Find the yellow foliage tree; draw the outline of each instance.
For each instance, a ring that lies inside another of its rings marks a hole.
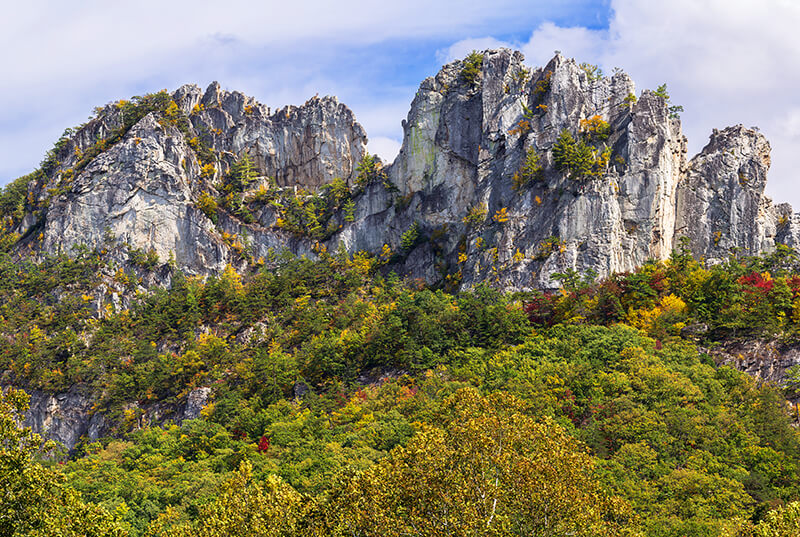
[[[373,468],[357,476],[334,491],[333,497],[313,515],[309,535],[347,535],[396,537],[408,535],[443,536],[569,535],[594,536],[626,535],[627,508],[621,501],[604,494],[595,476],[593,459],[581,444],[551,420],[537,421],[524,413],[522,402],[500,391],[484,398],[476,389],[466,388],[451,396],[444,405],[444,428],[424,426],[405,448],[397,448]]]
[[[304,498],[277,476],[271,475],[262,483],[257,483],[252,476],[252,464],[248,461],[243,461],[232,479],[221,487],[220,494],[214,502],[201,507],[197,521],[192,523],[176,523],[175,512],[168,512],[160,516],[150,527],[150,535],[161,537],[275,537],[295,534],[296,527]]]
[[[673,294],[669,294],[662,297],[654,308],[648,309],[643,308],[634,310],[629,310],[626,317],[626,323],[638,329],[643,330],[654,337],[663,337],[676,334],[685,326],[688,309],[686,303],[679,297]]]

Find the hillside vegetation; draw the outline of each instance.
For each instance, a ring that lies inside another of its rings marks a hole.
[[[2,401],[0,470],[7,489],[0,501],[3,535],[528,535],[797,535],[800,492],[800,438],[785,398],[797,387],[764,385],[729,367],[718,367],[695,347],[733,338],[776,337],[794,341],[800,327],[800,262],[795,251],[782,247],[770,256],[737,259],[706,269],[684,251],[630,273],[595,282],[590,275],[561,274],[561,292],[503,294],[485,287],[453,295],[383,273],[381,258],[323,253],[319,262],[287,256],[256,272],[240,275],[231,268],[205,282],[174,272],[171,290],[140,291],[128,308],[97,300],[99,286],[122,282],[134,292],[147,269],[126,272],[110,267],[96,251],[26,263],[0,258],[0,364],[6,383],[55,393],[79,385],[95,398],[95,408],[115,425],[101,442],[83,442],[69,456],[17,429],[11,420],[25,409],[25,396],[11,390]],[[212,386],[212,397],[197,420],[148,425],[144,419],[148,403],[179,404],[193,388]],[[680,332],[701,322],[707,328],[687,340]]]

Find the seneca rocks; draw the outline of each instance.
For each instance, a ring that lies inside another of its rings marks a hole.
[[[571,269],[603,275],[630,270],[649,259],[664,259],[685,236],[693,253],[715,263],[735,248],[748,254],[769,251],[779,242],[800,245],[800,222],[787,204],[775,205],[763,194],[769,163],[769,144],[757,130],[737,126],[714,132],[707,146],[689,161],[679,119],[671,116],[665,97],[645,89],[637,99],[633,81],[621,70],[602,78],[557,54],[544,68],[526,68],[521,53],[504,49],[484,51],[474,76],[465,76],[466,61],[451,62],[421,84],[403,126],[401,153],[373,182],[358,184],[358,166],[366,154],[367,136],[349,109],[330,96],[273,111],[239,92],[228,92],[215,83],[204,90],[188,84],[171,94],[172,105],[188,120],[181,128],[163,119],[157,111],[147,114],[75,173],[78,161],[124,123],[122,106],[111,104],[98,110],[97,117],[70,135],[58,149],[58,167],[29,186],[30,213],[18,224],[19,250],[36,254],[68,252],[78,244],[97,249],[123,264],[130,264],[130,251],[150,252],[160,262],[200,276],[219,272],[229,263],[239,268],[282,251],[313,257],[320,248],[379,254],[388,246],[394,254],[386,268],[406,276],[468,288],[484,281],[506,290],[558,287],[551,275]],[[259,178],[252,186],[283,192],[314,192],[340,177],[354,194],[351,215],[334,214],[323,240],[282,226],[275,203],[253,207],[249,223],[220,207],[213,221],[201,207],[201,196],[222,197],[221,179],[244,154],[250,155]],[[552,149],[565,129],[577,140],[591,135],[592,125],[605,129],[595,140],[592,173],[574,177],[558,167]],[[538,159],[539,171],[514,184],[528,158]],[[162,267],[151,280],[168,286],[171,270]],[[203,140],[207,153],[202,157],[197,140]]]
[[[214,82],[204,91],[193,85],[182,86],[151,111],[131,120],[122,101],[98,109],[96,117],[59,141],[48,166],[29,183],[25,216],[16,224],[18,255],[38,257],[88,247],[142,276],[142,285],[169,285],[175,269],[201,276],[220,273],[229,264],[241,269],[284,252],[312,257],[322,250],[371,253],[387,262],[384,270],[452,288],[469,288],[484,282],[508,290],[559,287],[552,275],[570,270],[601,275],[630,270],[650,259],[664,259],[685,239],[694,255],[714,264],[735,251],[754,254],[774,249],[777,243],[800,247],[800,219],[787,204],[775,205],[763,194],[770,162],[768,142],[757,130],[736,126],[714,131],[706,148],[689,160],[681,126],[662,94],[645,90],[637,99],[633,81],[621,70],[605,78],[557,54],[544,68],[526,68],[521,53],[502,49],[445,65],[437,75],[422,82],[403,123],[403,145],[395,161],[360,181],[359,165],[367,155],[367,135],[348,108],[330,96],[273,111],[239,92],[228,92]],[[73,449],[81,436],[97,439],[112,428],[101,413],[93,413],[91,398],[77,387],[59,395],[34,392],[26,424]],[[349,190],[353,204],[328,216],[325,234],[314,236],[281,222],[281,202],[292,196],[302,201],[337,180]],[[257,177],[241,194],[248,203],[249,219],[223,207],[224,180],[247,154]],[[146,422],[180,421],[197,417],[211,389],[197,388],[180,406],[149,405],[138,410]],[[560,166],[553,149],[565,130],[576,140],[588,139],[589,168],[577,174]],[[771,379],[795,361],[755,352],[739,366]],[[113,307],[127,307],[132,295],[109,279],[94,298],[98,311],[110,300]],[[723,363],[732,360],[735,353],[718,357]],[[144,268],[134,254],[148,257]],[[209,212],[208,199],[219,206]]]

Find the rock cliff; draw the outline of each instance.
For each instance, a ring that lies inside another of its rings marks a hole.
[[[367,172],[358,169],[366,154],[366,134],[347,107],[328,97],[273,111],[240,93],[222,90],[216,82],[204,91],[195,86],[183,86],[132,123],[130,106],[123,101],[99,109],[97,117],[63,139],[45,176],[31,183],[27,216],[16,225],[22,238],[16,250],[38,253],[67,252],[76,244],[101,249],[124,265],[143,252],[192,274],[218,273],[227,264],[243,266],[283,250],[313,257],[320,246],[379,254],[387,246],[393,253],[388,268],[408,276],[468,288],[486,280],[504,289],[556,288],[552,275],[570,269],[602,275],[631,269],[648,259],[668,256],[679,237],[688,237],[693,253],[715,263],[735,249],[748,254],[771,250],[777,242],[798,245],[798,219],[786,204],[776,206],[763,194],[769,162],[769,144],[758,131],[737,126],[714,132],[701,153],[687,161],[685,136],[664,95],[646,90],[637,98],[633,81],[621,70],[606,78],[558,54],[544,68],[526,68],[521,53],[500,49],[448,64],[421,84],[404,125],[403,147],[393,164]],[[337,204],[312,216],[312,224],[287,225],[287,203],[299,199],[298,205],[329,188],[340,177],[349,191],[350,215]],[[245,154],[252,164],[252,182],[231,191],[230,177]],[[168,273],[159,283],[169,285]]]
[[[51,394],[36,390],[27,390],[30,396],[30,407],[22,425],[47,438],[58,442],[66,449],[70,451],[74,449],[82,438],[88,441],[94,441],[100,438],[114,433],[115,428],[120,423],[107,419],[103,412],[95,411],[91,394],[81,392],[80,386],[73,386],[68,392]],[[137,403],[130,404],[125,410],[127,416],[121,421],[132,420],[137,428],[169,422],[179,424],[186,420],[198,418],[203,407],[207,402],[211,389],[207,387],[193,389],[182,404],[154,403],[142,406]]]
[[[760,381],[773,383],[779,385],[785,383],[787,376],[786,371],[791,368],[800,365],[800,347],[775,340],[733,341],[725,342],[718,347],[710,349],[699,349],[710,355],[717,365],[726,365],[747,373]],[[800,398],[796,393],[787,395],[790,402],[796,405],[800,403]]]
[[[677,190],[677,212],[676,235],[689,237],[693,255],[712,261],[718,261],[728,256],[733,249],[747,253],[759,253],[774,248],[778,228],[791,229],[791,207],[775,208],[764,193],[770,160],[770,145],[757,130],[745,129],[740,125],[713,132],[709,143],[689,164],[687,171]]]
[[[521,54],[504,50],[486,52],[477,85],[463,81],[461,62],[448,65],[437,76],[422,83],[406,123],[403,147],[389,174],[403,193],[419,195],[422,207],[419,213],[428,226],[447,225],[452,236],[462,238],[447,245],[444,256],[452,263],[456,247],[467,257],[460,265],[464,283],[470,286],[489,279],[506,288],[554,287],[551,274],[571,268],[603,274],[631,269],[649,258],[662,258],[671,252],[675,217],[675,191],[685,167],[685,143],[678,120],[670,118],[664,100],[647,91],[633,103],[634,85],[628,76],[618,71],[613,77],[594,79],[573,61],[557,55],[546,67],[530,72],[524,67]],[[576,137],[589,134],[592,118],[607,131],[592,152],[608,154],[592,173],[577,177],[556,168],[552,151],[563,130]],[[522,173],[528,155],[535,155],[541,166],[538,176],[515,188],[514,176]],[[486,211],[482,219],[464,217],[478,206]]]
[[[218,273],[226,264],[242,262],[228,237],[250,232],[254,236],[255,252],[262,254],[272,247],[305,254],[310,245],[300,244],[292,234],[255,224],[247,225],[220,210],[219,219],[212,219],[199,208],[202,195],[219,196],[219,181],[239,155],[249,154],[262,178],[270,177],[273,185],[314,189],[338,177],[353,181],[355,167],[365,154],[366,136],[349,109],[333,98],[313,99],[298,108],[290,106],[270,114],[269,109],[238,92],[222,91],[215,82],[204,93],[197,86],[184,86],[168,97],[177,109],[150,112],[126,129],[125,100],[102,108],[96,117],[60,144],[57,167],[44,181],[30,184],[33,211],[20,223],[18,232],[28,240],[21,240],[19,249],[29,248],[40,253],[68,252],[78,244],[103,250],[125,264],[131,251],[152,253],[163,262],[169,259],[188,274]],[[267,225],[275,223],[274,212],[265,207]],[[102,151],[87,162],[86,155],[97,151],[98,144]]]

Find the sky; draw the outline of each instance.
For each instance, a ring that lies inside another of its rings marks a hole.
[[[504,46],[521,50],[532,67],[544,65],[556,52],[601,66],[609,74],[617,66],[631,75],[639,91],[667,83],[673,103],[683,105],[682,121],[691,156],[703,148],[712,129],[738,124],[758,126],[772,144],[772,165],[766,190],[776,202],[789,201],[800,211],[800,188],[796,187],[800,157],[800,0],[565,0],[492,1],[410,0],[382,3],[356,0],[226,1],[141,0],[136,2],[30,0],[5,6],[0,25],[0,74],[0,185],[33,170],[65,128],[84,123],[97,105],[191,82],[204,87],[216,80],[226,89],[242,91],[274,109],[287,104],[301,104],[314,95],[335,95],[351,108],[368,133],[370,150],[389,162],[396,156],[402,136],[401,122],[422,79],[435,74],[443,63],[466,55],[470,50]]]

